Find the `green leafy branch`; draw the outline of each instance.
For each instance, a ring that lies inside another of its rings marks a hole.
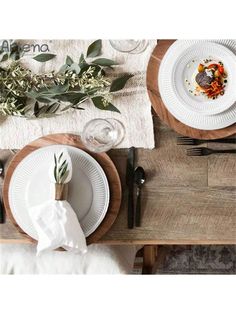
[[[32,74],[30,70],[21,66],[18,59],[10,64],[7,68],[0,67],[0,115],[7,115],[24,116],[28,118],[41,118],[54,116],[70,109],[85,110],[80,105],[90,99],[97,109],[120,112],[112,103],[112,94],[124,88],[127,81],[134,75],[130,74],[124,74],[111,82],[106,73],[107,68],[111,69],[118,64],[111,59],[103,58],[96,58],[101,55],[102,47],[102,40],[97,40],[89,46],[85,57],[83,53],[80,56],[78,64],[69,56],[67,56],[65,62],[57,73],[53,71],[49,73],[41,75]],[[56,57],[56,54],[43,53],[32,58],[37,62],[46,62]],[[28,102],[34,103],[30,113]]]
[[[59,184],[64,184],[69,174],[68,163],[65,159],[62,163],[63,151],[57,159],[57,157],[55,153],[54,156],[54,178],[56,183]]]

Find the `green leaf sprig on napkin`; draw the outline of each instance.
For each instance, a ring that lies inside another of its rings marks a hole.
[[[66,159],[63,161],[62,162],[63,155],[63,151],[58,158],[55,153],[54,156],[54,175],[55,183],[58,184],[64,184],[69,174],[68,163]]]

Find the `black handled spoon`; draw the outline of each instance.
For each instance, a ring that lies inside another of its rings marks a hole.
[[[137,190],[136,209],[135,223],[136,227],[140,227],[141,223],[141,189],[146,180],[146,177],[144,169],[142,167],[138,167],[135,169],[134,176],[134,180],[137,186]]]

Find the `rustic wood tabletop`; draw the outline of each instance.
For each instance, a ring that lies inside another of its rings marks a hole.
[[[154,108],[157,113],[153,112],[153,116],[155,135],[155,149],[151,150],[143,149],[137,149],[137,156],[136,165],[142,166],[147,174],[147,179],[143,188],[142,201],[142,215],[141,228],[127,229],[127,201],[128,192],[125,181],[127,149],[118,149],[108,152],[118,170],[121,179],[123,194],[121,206],[117,219],[108,232],[100,239],[98,243],[115,244],[138,244],[147,245],[170,244],[236,244],[236,156],[232,154],[213,155],[198,157],[186,157],[186,150],[190,146],[176,146],[176,139],[178,135],[173,129],[185,135],[185,126],[169,115],[166,110],[160,112],[159,108],[163,108],[156,81],[157,73],[161,60],[166,50],[173,41],[163,40],[158,43],[160,49],[155,48],[149,63],[147,79],[148,92]],[[0,242],[21,243],[27,243],[31,240],[20,233],[7,218],[5,224],[0,225]],[[202,145],[211,148],[236,148],[236,144],[227,144],[211,143]],[[12,152],[5,150],[0,150],[0,160],[9,162],[12,157]],[[236,133],[236,124],[225,129],[221,137]],[[158,119],[157,112],[164,121],[172,127],[172,129]],[[196,137],[205,137],[204,133],[200,132]],[[210,138],[216,137],[216,133],[212,132]]]
[[[142,166],[147,171],[147,180],[143,189],[142,210],[142,220],[141,227],[130,230],[127,226],[127,189],[125,181],[127,150],[123,149],[114,150],[109,153],[118,170],[121,179],[123,190],[122,204],[117,219],[111,228],[98,243],[115,244],[236,244],[236,160],[235,155],[226,154],[197,157],[186,157],[186,147],[175,145],[178,134],[165,125],[154,115],[154,121],[156,148],[152,150],[137,149],[137,158],[136,165]],[[30,241],[18,232],[8,219],[5,224],[0,225],[0,242],[21,243],[26,243]],[[236,148],[236,144],[223,144],[211,143],[203,145],[213,148]],[[0,150],[0,159],[9,161],[12,155],[9,151]]]

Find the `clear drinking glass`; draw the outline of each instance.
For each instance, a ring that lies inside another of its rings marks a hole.
[[[87,148],[91,151],[98,153],[107,151],[121,143],[124,138],[125,134],[125,129],[123,124],[119,121],[115,119],[93,119],[88,122],[85,126],[83,130],[81,135],[81,139],[86,148]]]
[[[137,54],[143,52],[146,48],[148,44],[148,41],[146,40],[137,40],[130,39],[126,40],[109,40],[110,43],[112,47],[116,50],[120,52],[127,53]]]

